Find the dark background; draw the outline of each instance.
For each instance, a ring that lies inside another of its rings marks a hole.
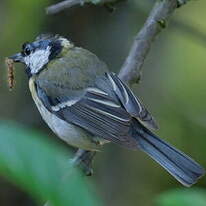
[[[58,144],[63,144],[54,135],[42,120],[31,98],[28,86],[28,80],[21,65],[16,66],[16,85],[13,91],[9,92],[6,83],[7,76],[4,62],[4,58],[20,50],[22,43],[33,40],[38,34],[46,32],[57,33],[67,37],[77,45],[85,48],[93,52],[108,64],[109,68],[117,73],[127,55],[135,35],[142,26],[152,6],[154,1],[134,1],[122,2],[116,5],[116,10],[112,13],[102,6],[87,6],[68,9],[56,15],[49,16],[45,14],[44,8],[57,1],[39,0],[32,1],[24,0],[0,0],[0,110],[0,119],[7,119],[12,120],[45,133]],[[132,87],[136,95],[138,95],[154,116],[159,124],[160,128],[157,132],[160,136],[191,156],[206,167],[205,149],[206,141],[206,91],[205,87],[206,71],[206,15],[205,10],[206,4],[204,0],[190,2],[184,7],[177,9],[167,28],[161,33],[154,43],[143,67],[143,77],[141,83]],[[135,152],[127,150],[111,144],[106,146],[97,156],[94,163],[95,172],[92,180],[105,205],[110,206],[121,206],[130,205],[153,206],[161,193],[183,187],[157,164],[140,151]],[[1,177],[0,182],[0,205],[5,206],[36,205],[24,192]],[[200,187],[204,189],[206,185],[204,176],[193,189]]]

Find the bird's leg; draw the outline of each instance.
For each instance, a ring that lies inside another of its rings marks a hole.
[[[92,161],[96,153],[97,152],[92,151],[82,150],[83,149],[78,149],[74,157],[71,161],[74,165],[79,167],[85,174],[85,175],[90,176],[93,174],[92,163]]]

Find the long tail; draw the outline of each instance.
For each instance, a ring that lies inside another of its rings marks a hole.
[[[159,138],[147,129],[145,128],[137,122],[137,124],[135,124],[135,137],[138,141],[140,149],[146,153],[157,162],[164,168],[181,183],[185,186],[187,186],[188,187],[197,182],[198,179],[205,174],[205,171],[203,167],[202,167],[192,159],[188,156],[182,152],[176,149],[164,141]]]

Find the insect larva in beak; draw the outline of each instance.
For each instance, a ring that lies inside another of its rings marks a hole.
[[[5,62],[8,69],[8,85],[10,90],[12,90],[14,87],[15,82],[14,77],[14,61],[12,59],[6,58]]]

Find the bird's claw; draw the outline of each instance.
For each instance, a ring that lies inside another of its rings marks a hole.
[[[86,176],[91,176],[93,173],[92,165],[92,161],[96,153],[97,152],[82,150],[83,149],[79,149],[75,155],[74,158],[73,158],[70,160],[71,164],[72,164],[77,167],[81,169]]]

